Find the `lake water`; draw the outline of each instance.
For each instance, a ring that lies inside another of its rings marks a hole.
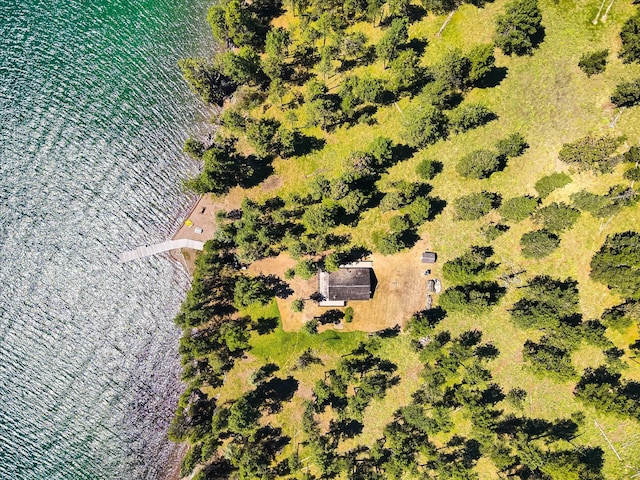
[[[126,264],[118,263],[118,253],[142,244],[165,240],[179,224],[191,201],[180,189],[180,179],[197,167],[180,152],[186,136],[203,129],[207,113],[184,85],[175,63],[179,57],[208,54],[211,48],[205,14],[210,3],[202,0],[64,0],[40,1],[0,0],[0,479],[161,479],[174,448],[165,436],[181,387],[177,346],[179,334],[172,321],[189,281],[184,271],[163,256]]]

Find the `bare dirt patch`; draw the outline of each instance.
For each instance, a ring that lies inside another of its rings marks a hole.
[[[262,182],[261,187],[262,185],[262,190],[266,192],[274,190],[279,188],[283,186],[284,182],[282,178],[276,175],[272,175]]]
[[[371,332],[393,327],[398,324],[403,326],[413,313],[426,308],[426,284],[429,277],[424,275],[425,269],[430,268],[435,271],[435,266],[421,263],[421,253],[429,248],[427,240],[421,240],[411,249],[392,256],[373,254],[369,258],[372,262],[377,283],[372,300],[366,301],[350,301],[346,303],[354,309],[354,322],[322,326],[319,330],[334,329],[345,331],[362,331]],[[307,280],[296,278],[286,281],[294,293],[287,298],[277,298],[284,331],[298,331],[305,322],[323,314],[328,308],[319,306],[308,298],[318,290],[317,277]],[[277,257],[255,261],[248,269],[254,274],[275,275],[283,279],[286,270],[295,266],[296,262],[285,253]],[[306,300],[303,312],[297,313],[292,310],[291,303],[299,297]]]

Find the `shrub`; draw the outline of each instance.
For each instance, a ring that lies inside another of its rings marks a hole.
[[[607,58],[609,53],[608,49],[606,49],[588,53],[584,53],[579,60],[578,67],[589,77],[592,75],[598,74],[604,72],[607,62]]]
[[[547,206],[538,209],[533,215],[533,221],[538,224],[542,224],[543,228],[553,233],[558,233],[570,228],[574,225],[580,214],[579,210],[570,207],[563,202],[557,203],[554,202]]]
[[[433,66],[432,71],[436,81],[442,82],[450,88],[454,90],[460,90],[467,87],[469,83],[469,76],[471,68],[471,61],[463,55],[460,49],[454,48],[445,53],[437,64]]]
[[[624,178],[629,180],[632,181],[640,181],[640,167],[631,167],[624,172]]]
[[[527,394],[526,390],[519,388],[512,388],[506,395],[505,400],[511,404],[515,409],[522,410],[524,406],[524,401],[526,400]]]
[[[389,233],[375,232],[373,236],[373,242],[377,250],[384,255],[390,255],[398,252],[406,247],[406,244],[403,239],[403,232],[393,232]]]
[[[627,302],[615,306],[604,311],[601,318],[604,325],[618,331],[624,331],[636,323],[640,323],[640,302],[629,300]]]
[[[225,108],[220,117],[220,121],[223,126],[233,132],[245,130],[244,129],[247,123],[247,119],[238,108]]]
[[[306,333],[313,334],[317,334],[318,332],[318,320],[314,318],[314,319],[308,321],[303,325],[303,329]]]
[[[502,217],[510,221],[519,222],[530,216],[533,211],[537,208],[539,200],[536,198],[529,196],[523,196],[519,197],[515,197],[508,200],[500,207],[498,211]]]
[[[459,257],[444,263],[442,272],[445,279],[450,282],[459,284],[468,282],[474,280],[482,279],[495,270],[499,265],[494,262],[487,262],[488,258],[493,255],[493,249],[489,247],[472,246],[469,250]]]
[[[496,119],[497,115],[484,105],[474,103],[462,105],[451,112],[449,116],[449,123],[453,131],[457,133],[461,133],[476,128]]]
[[[583,190],[572,195],[571,198],[576,208],[587,211],[596,217],[602,218],[611,216],[619,212],[622,207],[634,205],[640,198],[637,192],[629,187],[624,185],[616,185],[611,187],[608,193],[604,195],[599,195]]]
[[[617,85],[611,97],[612,103],[619,107],[631,107],[640,104],[640,77],[628,82],[623,82]]]
[[[254,303],[260,303],[264,305],[269,302],[272,296],[272,293],[266,285],[258,278],[252,278],[244,276],[240,276],[235,283],[234,292],[234,305],[238,308],[246,307]]]
[[[407,207],[407,211],[410,219],[414,226],[420,225],[425,221],[429,220],[431,213],[431,202],[428,198],[424,197],[418,197]]]
[[[476,220],[489,213],[492,209],[497,208],[500,204],[500,197],[498,194],[490,192],[482,191],[458,198],[454,201],[455,215],[455,219],[460,220]]]
[[[421,179],[427,180],[431,180],[441,171],[442,167],[440,162],[428,159],[424,159],[418,164],[416,168],[416,172]]]
[[[550,343],[547,337],[542,337],[540,343],[536,343],[530,340],[525,341],[523,352],[523,360],[529,363],[529,366],[534,373],[541,376],[547,376],[556,381],[563,382],[571,379],[575,377],[577,373],[571,362],[571,354],[565,349]]]
[[[489,177],[493,173],[499,170],[501,166],[501,161],[495,153],[487,150],[476,150],[466,155],[460,160],[456,166],[457,173],[466,178],[481,179]]]
[[[394,232],[402,232],[412,227],[411,223],[407,215],[396,215],[390,219],[390,230]]]
[[[304,299],[300,298],[299,298],[297,299],[296,299],[292,302],[291,307],[294,312],[302,312],[305,304]]]
[[[636,145],[637,146],[632,146],[628,151],[623,154],[623,159],[625,162],[632,163],[640,163],[640,146]]]
[[[615,164],[620,159],[612,156],[615,151],[623,140],[623,137],[611,137],[607,136],[599,137],[594,137],[588,136],[572,143],[564,144],[559,153],[559,159],[566,163],[574,165],[580,170],[590,170],[601,173],[610,171]],[[640,85],[639,83],[638,97],[640,100]]]
[[[522,135],[518,133],[514,133],[506,137],[497,141],[495,145],[498,155],[507,158],[514,158],[522,155],[529,146],[528,144]]]
[[[553,331],[558,330],[562,325],[567,326],[570,319],[575,316],[579,306],[579,293],[576,281],[569,278],[564,280],[558,279],[543,275],[534,277],[524,288],[523,297],[514,304],[510,311],[512,321],[520,328],[534,328]]]
[[[276,119],[263,118],[259,120],[250,122],[246,128],[246,136],[248,141],[255,150],[258,156],[263,157],[276,154],[279,150],[279,146],[276,137],[281,124]]]
[[[571,195],[574,207],[582,211],[587,211],[595,215],[596,213],[607,205],[610,201],[604,196],[595,194],[584,190],[582,190]]]
[[[313,260],[309,259],[306,259],[299,261],[295,268],[295,273],[300,277],[305,280],[312,278],[317,272],[317,265]]]
[[[539,197],[543,198],[547,197],[550,193],[557,189],[561,188],[568,184],[572,182],[571,177],[564,173],[553,173],[553,174],[543,177],[537,181],[534,187],[538,193]]]
[[[183,152],[187,153],[191,157],[194,159],[200,160],[205,151],[205,147],[203,143],[199,140],[192,137],[189,137],[185,142],[183,149]]]
[[[508,225],[502,224],[490,223],[480,228],[480,234],[484,237],[487,242],[491,242],[510,229]]]
[[[488,76],[495,67],[494,45],[490,44],[480,44],[474,46],[470,51],[468,57],[471,63],[471,68],[469,74],[469,82],[472,84],[477,86],[482,84],[483,80]]]
[[[347,323],[351,323],[353,320],[353,316],[354,312],[352,307],[349,306],[345,308],[344,315],[344,321]]]
[[[333,252],[329,254],[324,258],[324,271],[329,272],[338,271],[339,267],[342,262],[342,255],[337,252]]]
[[[295,268],[290,268],[285,271],[284,276],[285,279],[289,280],[294,278],[296,273]]]
[[[542,258],[547,256],[559,246],[560,240],[558,236],[543,229],[526,233],[521,237],[520,244],[522,255],[527,258]]]
[[[448,288],[441,295],[439,301],[440,306],[446,311],[458,311],[476,314],[482,313],[492,306],[495,305],[504,294],[504,290],[499,287],[497,283],[493,282],[483,282]]]

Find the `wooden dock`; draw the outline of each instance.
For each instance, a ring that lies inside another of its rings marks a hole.
[[[172,240],[152,245],[141,246],[133,250],[121,253],[120,258],[121,262],[126,262],[176,249],[187,248],[198,250],[203,250],[205,242],[187,239],[180,239],[178,240]]]

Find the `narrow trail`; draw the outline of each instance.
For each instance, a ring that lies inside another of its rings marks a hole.
[[[439,30],[436,34],[436,37],[440,37],[443,31],[451,20],[456,11],[454,8],[449,14],[447,18]]]

